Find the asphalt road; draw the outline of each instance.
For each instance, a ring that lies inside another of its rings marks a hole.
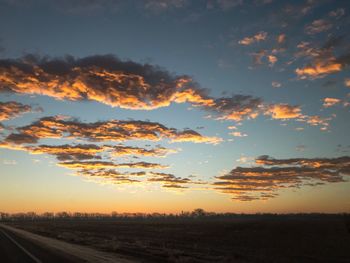
[[[14,233],[6,229],[0,227],[0,262],[3,263],[70,263],[85,262],[80,260],[69,255],[62,255],[62,253],[57,252],[41,246]]]

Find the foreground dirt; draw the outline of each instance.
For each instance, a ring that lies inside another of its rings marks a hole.
[[[143,262],[294,262],[350,262],[350,225],[348,220],[340,216],[337,218],[298,218],[290,219],[278,218],[272,219],[234,220],[178,220],[108,221],[70,220],[19,222],[12,222],[11,225],[42,235],[73,243],[92,247],[102,251],[112,252],[139,258]]]
[[[57,254],[61,253],[72,259],[72,262],[111,263],[134,263],[139,261],[130,258],[126,258],[123,256],[110,253],[102,252],[88,247],[75,244],[68,243],[63,241],[39,235],[26,231],[9,226],[8,225],[0,224],[0,228],[5,229],[41,246],[57,252]]]

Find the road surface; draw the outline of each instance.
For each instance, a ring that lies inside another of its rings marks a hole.
[[[41,246],[35,243],[17,235],[12,232],[0,227],[0,262],[9,263],[42,263],[46,262],[57,263],[68,262],[66,263],[81,262],[85,261],[70,257],[69,255],[62,255],[62,254]]]
[[[3,263],[79,263],[83,262],[106,263],[131,263],[140,262],[139,260],[135,261],[118,255],[95,250],[91,248],[69,243],[54,239],[38,235],[22,230],[11,227],[6,225],[0,224],[0,262]]]

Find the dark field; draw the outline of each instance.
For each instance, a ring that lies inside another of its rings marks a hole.
[[[42,235],[92,247],[105,251],[114,252],[135,257],[143,262],[328,262],[350,262],[350,217],[343,215],[333,216],[277,216],[269,217],[251,216],[235,218],[216,219],[197,218],[189,220],[180,219],[108,220],[80,220],[76,219],[64,220],[48,220],[7,222],[8,224]]]

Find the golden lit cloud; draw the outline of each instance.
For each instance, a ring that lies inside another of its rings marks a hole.
[[[315,186],[330,183],[345,182],[345,176],[350,176],[350,157],[328,158],[315,158],[311,159],[305,158],[283,159],[275,159],[268,156],[262,156],[256,159],[256,164],[263,166],[247,167],[236,167],[228,173],[216,177],[217,180],[214,184],[215,189],[231,196],[233,200],[245,201],[264,200],[272,198],[277,196],[279,191],[283,189],[294,188],[299,188],[303,186]]]
[[[0,60],[0,91],[10,91],[18,93],[43,95],[52,97],[61,100],[94,100],[115,107],[138,110],[137,109],[149,110],[167,106],[184,92],[186,94],[192,92],[188,87],[191,81],[185,76],[173,76],[169,73],[154,66],[147,64],[140,64],[129,61],[122,61],[115,57],[110,55],[103,56],[93,56],[80,59],[75,59],[71,57],[64,59],[54,59],[38,58],[33,56],[16,60]]]
[[[176,76],[155,66],[127,61],[122,61],[112,55],[98,56],[93,56],[77,59],[70,57],[59,59],[41,58],[29,55],[23,58],[15,60],[7,59],[0,60],[0,92],[13,92],[23,94],[45,95],[60,100],[68,100],[75,101],[92,100],[118,108],[137,110],[151,110],[169,106],[173,103],[188,103],[194,107],[213,113],[214,117],[220,120],[232,120],[237,121],[255,118],[261,113],[261,108],[264,104],[262,99],[247,95],[234,95],[230,97],[223,97],[215,98],[208,95],[208,91],[201,88],[187,76]],[[54,129],[39,127],[37,131],[33,130],[37,138],[61,138],[63,128],[58,127]],[[118,141],[125,140],[128,136],[115,131],[115,134],[99,134],[95,133],[94,140],[113,140]],[[158,140],[160,135],[153,131],[145,130],[145,132],[133,133],[132,139],[138,139]],[[266,56],[271,66],[278,61],[274,54],[269,55],[264,51],[255,63],[261,63],[261,59]],[[198,142],[217,143],[219,138],[206,138],[195,136],[193,141]],[[253,37],[254,41],[263,41],[267,36],[267,32],[261,32]],[[191,139],[183,134],[176,136],[171,132],[173,141],[180,141],[181,136],[185,142]],[[47,119],[47,126],[52,124],[57,126],[57,122]],[[42,120],[43,125],[46,120]],[[85,130],[89,128],[85,125]],[[105,129],[110,130],[109,126]]]
[[[302,116],[300,107],[298,106],[294,106],[286,104],[277,104],[273,105],[270,105],[264,114],[271,115],[273,119],[293,119]]]
[[[164,169],[170,167],[168,166],[155,163],[142,162],[128,163],[116,163],[108,161],[73,161],[71,162],[62,162],[58,163],[58,166],[61,166],[66,168],[75,169],[91,169],[112,168],[130,168],[149,169]]]
[[[299,121],[303,121],[311,125],[312,126],[322,126],[321,129],[322,130],[327,130],[329,123],[328,122],[332,119],[330,118],[325,118],[318,116],[306,116]]]
[[[155,157],[164,157],[170,154],[179,152],[175,149],[170,149],[159,146],[150,149],[138,147],[134,147],[122,145],[112,146],[114,145],[105,145],[99,146],[94,144],[60,145],[48,145],[26,146],[21,144],[17,144],[6,142],[0,143],[0,148],[3,148],[15,150],[20,150],[29,152],[31,154],[45,154],[54,155],[60,161],[76,160],[97,159],[102,159],[98,154],[103,153],[108,153],[112,156],[137,155]]]
[[[10,119],[15,118],[25,113],[31,112],[32,111],[32,107],[28,105],[25,105],[14,101],[10,101],[8,102],[0,102],[0,121],[5,121]]]
[[[329,74],[338,72],[342,70],[342,64],[337,62],[335,58],[330,58],[332,59],[328,59],[325,61],[318,61],[313,65],[307,66],[302,68],[298,68],[296,69],[296,73],[301,79],[310,78],[321,78]]]
[[[350,78],[346,78],[344,81],[344,85],[347,87],[350,87]]]
[[[83,169],[76,172],[77,176],[89,177],[90,178],[101,179],[104,183],[111,184],[126,184],[143,183],[141,184],[159,183],[165,188],[184,189],[189,188],[191,184],[204,184],[201,182],[197,182],[187,178],[176,177],[175,175],[167,173],[154,172],[150,171],[132,172],[120,172],[116,170],[101,168],[91,170],[87,169]],[[141,180],[140,177],[146,177],[146,180]]]
[[[112,148],[112,155],[116,156],[129,155],[138,155],[147,156],[160,157],[164,157],[168,155],[168,154],[177,153],[178,151],[179,150],[160,147],[149,149],[137,147],[133,147],[121,145],[118,145],[110,148]]]
[[[122,173],[115,170],[111,170],[110,168],[109,170],[103,169],[95,170],[91,170],[85,169],[87,170],[81,170],[76,172],[76,175],[79,176],[94,178],[102,179],[108,182],[108,183],[117,184],[129,184],[140,183],[141,181],[134,178],[132,177],[136,175],[133,173]]]
[[[235,137],[244,137],[249,136],[247,134],[240,132],[233,132],[229,133],[229,134]]]
[[[71,119],[58,116],[52,117],[44,117],[29,125],[17,128],[19,133],[11,133],[5,140],[6,142],[17,143],[36,143],[39,139],[46,138],[57,138],[80,139],[85,139],[89,141],[115,141],[138,140],[143,140],[158,141],[162,139],[169,139],[173,142],[184,142],[207,143],[215,144],[219,143],[222,139],[217,137],[210,137],[204,136],[192,130],[179,131],[173,128],[169,128],[159,123],[146,121],[133,121],[111,120],[103,122],[86,123]]]
[[[268,55],[268,60],[270,64],[270,66],[273,66],[278,60],[276,56],[272,55]]]
[[[322,101],[324,101],[323,106],[327,108],[330,107],[334,106],[335,105],[340,103],[341,101],[340,99],[334,98],[326,98]]]

